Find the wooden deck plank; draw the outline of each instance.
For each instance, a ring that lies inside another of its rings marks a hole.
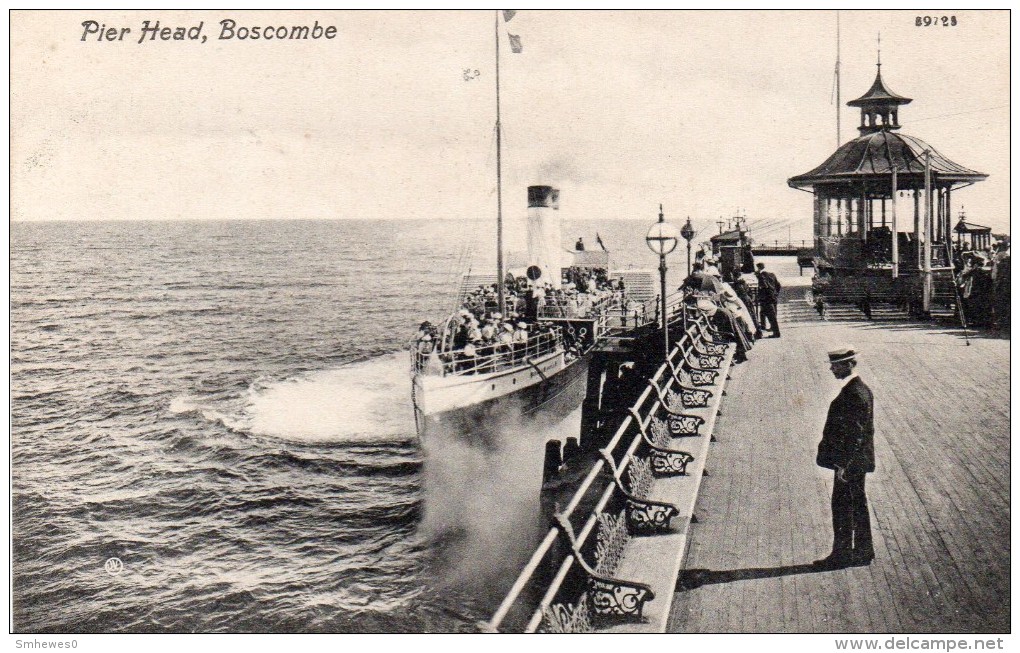
[[[947,554],[955,559],[965,558],[970,552],[968,542],[980,540],[995,527],[986,519],[988,512],[981,510],[971,513],[968,507],[982,503],[974,491],[976,484],[967,481],[981,478],[970,474],[973,467],[966,466],[956,457],[959,447],[934,446],[923,437],[910,454],[900,457],[925,510],[921,517],[930,525],[929,532]],[[987,605],[997,599],[988,593],[997,583],[983,583],[969,574],[961,574],[954,565],[940,569],[940,574],[948,583],[940,583],[940,592],[958,593],[969,587],[973,599],[980,605]],[[930,424],[938,418],[928,405],[921,405],[918,414],[909,417]],[[946,405],[944,387],[932,389],[933,404],[937,406]],[[899,429],[909,428],[902,416],[888,415],[891,421],[900,420]],[[986,559],[975,549],[976,564],[981,565],[994,561]],[[1004,545],[1009,542],[1007,537],[996,537],[991,540]],[[912,374],[922,374],[925,370],[911,369]],[[952,622],[955,614],[943,615]]]
[[[705,569],[712,581],[677,595],[669,629],[688,632],[1003,632],[1009,630],[1009,528],[1008,341],[982,338],[965,347],[955,330],[918,324],[822,323],[784,325],[783,339],[759,342],[749,362],[736,369],[717,429],[720,445],[713,454],[714,482],[705,484],[700,500],[712,517],[696,527],[687,567]],[[859,371],[875,392],[877,472],[867,479],[878,560],[869,567],[822,573],[798,573],[795,567],[826,553],[832,540],[828,500],[832,480],[812,464],[827,404],[839,389],[824,360],[826,348],[847,340],[864,352]],[[752,470],[765,466],[768,471],[756,477]]]

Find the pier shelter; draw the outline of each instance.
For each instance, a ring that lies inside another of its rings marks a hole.
[[[918,297],[923,292],[926,308],[940,276],[950,280],[950,250],[953,232],[950,218],[954,192],[988,177],[956,163],[919,138],[900,133],[899,109],[913,100],[890,91],[883,79],[880,62],[874,83],[864,95],[846,104],[860,109],[860,136],[842,145],[818,167],[789,179],[788,186],[813,194],[814,263],[820,277],[855,278],[887,294]]]
[[[960,219],[953,231],[957,234],[957,249],[961,251],[968,250],[978,251],[991,249],[991,228],[986,226],[976,224],[965,221],[964,217],[961,212]]]

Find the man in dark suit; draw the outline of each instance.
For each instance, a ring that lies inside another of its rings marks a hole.
[[[758,300],[761,311],[761,318],[759,322],[761,328],[768,328],[772,333],[770,337],[776,338],[780,337],[780,329],[777,317],[777,304],[781,285],[776,275],[765,270],[763,263],[758,263],[756,275],[758,282]]]
[[[835,471],[831,503],[834,538],[832,552],[826,557],[814,562],[816,567],[833,569],[849,566],[866,566],[875,558],[865,488],[865,475],[875,469],[873,438],[873,397],[871,391],[855,372],[857,354],[853,347],[846,346],[828,352],[831,370],[835,377],[844,382],[842,390],[830,406],[816,460],[819,466]]]

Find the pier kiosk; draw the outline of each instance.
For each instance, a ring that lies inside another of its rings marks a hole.
[[[983,180],[988,176],[957,164],[920,139],[899,132],[898,109],[913,100],[890,91],[882,78],[880,60],[875,81],[864,95],[846,104],[861,109],[860,136],[842,145],[818,167],[788,180],[789,187],[813,193],[815,292],[816,302],[843,302],[859,304],[868,316],[871,302],[896,303],[916,314],[929,314],[933,302],[946,305],[953,304],[951,199],[952,192]]]

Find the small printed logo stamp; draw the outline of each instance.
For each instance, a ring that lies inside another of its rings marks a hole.
[[[111,557],[105,562],[104,569],[111,575],[119,575],[123,570],[123,563],[118,557]]]

